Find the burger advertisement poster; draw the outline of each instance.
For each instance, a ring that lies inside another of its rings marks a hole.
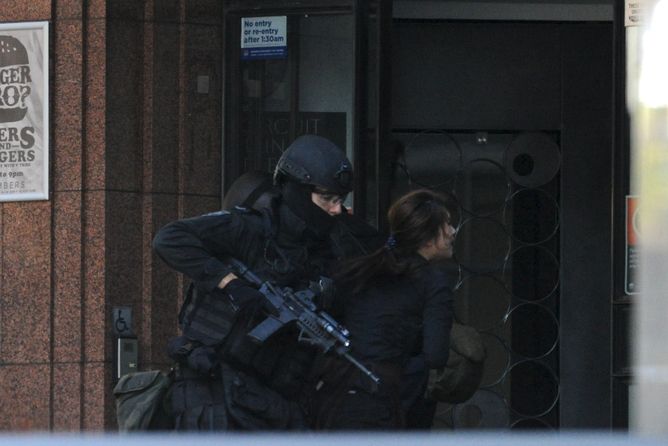
[[[28,23],[0,23],[0,201],[17,201],[44,200],[49,198],[48,158],[49,152],[48,129],[48,22],[32,22]]]

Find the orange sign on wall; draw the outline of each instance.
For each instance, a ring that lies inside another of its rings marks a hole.
[[[625,278],[625,292],[630,295],[639,293],[637,278],[638,276],[638,266],[639,254],[638,250],[639,224],[639,198],[636,196],[626,196],[626,255]]]

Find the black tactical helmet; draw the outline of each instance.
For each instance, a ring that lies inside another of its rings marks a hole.
[[[353,175],[351,162],[347,158],[343,150],[327,139],[316,135],[304,135],[297,138],[283,153],[277,164],[274,174],[274,183],[281,184],[285,176],[299,183],[317,186],[331,192],[342,195],[348,194],[352,190],[353,180]]]

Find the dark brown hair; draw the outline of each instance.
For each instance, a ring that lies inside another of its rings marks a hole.
[[[385,246],[369,255],[346,261],[335,276],[339,288],[355,293],[365,288],[380,277],[400,275],[410,272],[414,263],[411,259],[423,245],[438,237],[443,225],[450,222],[450,213],[446,196],[428,189],[419,189],[410,192],[397,199],[388,212],[388,219],[390,230],[390,235]]]

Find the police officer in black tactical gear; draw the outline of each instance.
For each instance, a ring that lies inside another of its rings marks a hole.
[[[280,193],[269,208],[259,211],[240,207],[171,223],[160,230],[153,241],[154,249],[166,263],[192,280],[193,285],[179,316],[182,335],[170,341],[169,352],[179,365],[172,391],[172,407],[177,430],[243,430],[304,429],[306,424],[299,399],[314,353],[306,346],[297,343],[297,332],[292,329],[281,330],[262,344],[253,343],[246,334],[271,311],[261,293],[237,277],[226,258],[233,257],[245,263],[261,278],[296,290],[306,288],[309,283],[329,274],[338,259],[363,254],[361,243],[351,240],[350,231],[341,230],[335,217],[343,211],[343,201],[352,188],[352,166],[342,150],[325,138],[306,134],[295,140],[282,155],[275,170],[274,181]]]

